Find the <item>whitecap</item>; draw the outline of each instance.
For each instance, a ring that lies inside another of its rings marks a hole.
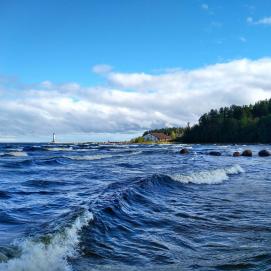
[[[71,151],[74,149],[71,147],[48,147],[50,148],[46,148],[46,150],[51,151]]]
[[[143,153],[143,151],[135,151],[129,154],[130,155],[138,155]],[[123,156],[124,156],[124,155],[123,154]]]
[[[218,169],[201,171],[199,172],[191,173],[190,175],[186,175],[176,174],[171,176],[172,179],[179,182],[184,183],[205,184],[217,184],[221,183],[226,180],[228,180],[230,175],[239,174],[239,173],[243,173],[244,171],[241,166],[237,165],[235,165],[230,167]]]
[[[18,157],[25,157],[29,155],[25,152],[21,151],[12,151],[10,152],[5,153],[5,155],[13,156]]]
[[[100,155],[86,155],[70,156],[65,156],[68,158],[74,160],[90,160],[88,161],[94,160],[98,160],[106,158],[111,158],[112,156],[113,155],[106,154],[102,154]]]
[[[71,271],[72,269],[68,262],[68,258],[75,258],[78,254],[79,234],[81,229],[89,223],[89,221],[93,220],[93,215],[90,211],[85,211],[82,215],[77,218],[70,228],[65,228],[63,232],[53,235],[49,243],[36,242],[32,240],[27,240],[22,242],[18,245],[21,251],[21,256],[17,258],[12,259],[5,263],[0,264],[0,271],[61,271]]]
[[[89,149],[83,148],[81,149],[72,149],[73,151],[80,152],[85,152],[93,150],[91,149],[87,148]]]

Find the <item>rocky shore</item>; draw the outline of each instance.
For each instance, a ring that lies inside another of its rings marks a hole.
[[[232,156],[235,157],[241,157],[239,156],[247,157],[251,157],[253,156],[253,152],[249,149],[246,149],[241,152],[237,151],[233,152]],[[267,157],[271,155],[271,152],[265,149],[258,151],[258,156],[261,157]],[[213,156],[220,156],[223,154],[219,151],[211,151],[205,154],[207,154]],[[188,148],[183,148],[180,150],[180,154],[185,155],[189,154],[190,152]]]

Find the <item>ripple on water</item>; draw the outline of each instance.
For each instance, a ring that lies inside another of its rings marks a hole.
[[[267,270],[270,266],[271,237],[270,200],[271,184],[269,176],[271,165],[269,160],[256,157],[249,159],[243,157],[235,158],[228,155],[237,149],[243,150],[243,146],[196,145],[186,146],[193,149],[188,156],[179,156],[180,145],[137,145],[61,144],[20,144],[7,148],[0,145],[0,154],[15,152],[21,153],[11,156],[1,155],[0,160],[0,211],[0,241],[8,232],[13,242],[0,244],[0,271],[31,271],[134,270],[222,270]],[[219,159],[206,155],[210,150],[219,151],[223,154]],[[264,146],[250,146],[254,153]],[[24,151],[28,156],[21,155]]]

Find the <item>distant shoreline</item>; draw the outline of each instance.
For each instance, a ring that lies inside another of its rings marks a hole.
[[[166,145],[170,144],[183,145],[198,145],[196,144],[205,145],[271,145],[271,142],[267,143],[259,142],[241,142],[237,143],[231,142],[223,142],[225,143],[219,142],[207,142],[209,143],[203,142],[196,142],[190,143],[177,141],[167,142],[144,142],[138,143],[122,141],[110,142],[91,142],[85,141],[87,142],[58,142],[54,143],[50,142],[0,142],[0,144],[37,144],[58,145],[64,145],[79,144],[77,145],[83,144],[81,145],[88,144],[99,144],[112,145],[116,144],[121,145],[129,145],[133,144],[142,145],[155,145],[153,144],[160,145]]]

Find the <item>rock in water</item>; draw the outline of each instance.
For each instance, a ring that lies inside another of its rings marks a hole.
[[[221,153],[217,151],[212,151],[208,153],[210,154],[208,155],[217,156],[221,156]]]
[[[190,151],[186,148],[184,148],[180,150],[180,154],[188,154],[189,152]]]
[[[233,153],[233,157],[239,157],[241,155],[240,152],[237,151]]]
[[[252,151],[248,149],[249,150],[245,150],[242,152],[242,156],[251,157],[252,155]]]
[[[258,155],[261,157],[266,157],[271,155],[271,153],[267,150],[263,150],[259,151]]]

